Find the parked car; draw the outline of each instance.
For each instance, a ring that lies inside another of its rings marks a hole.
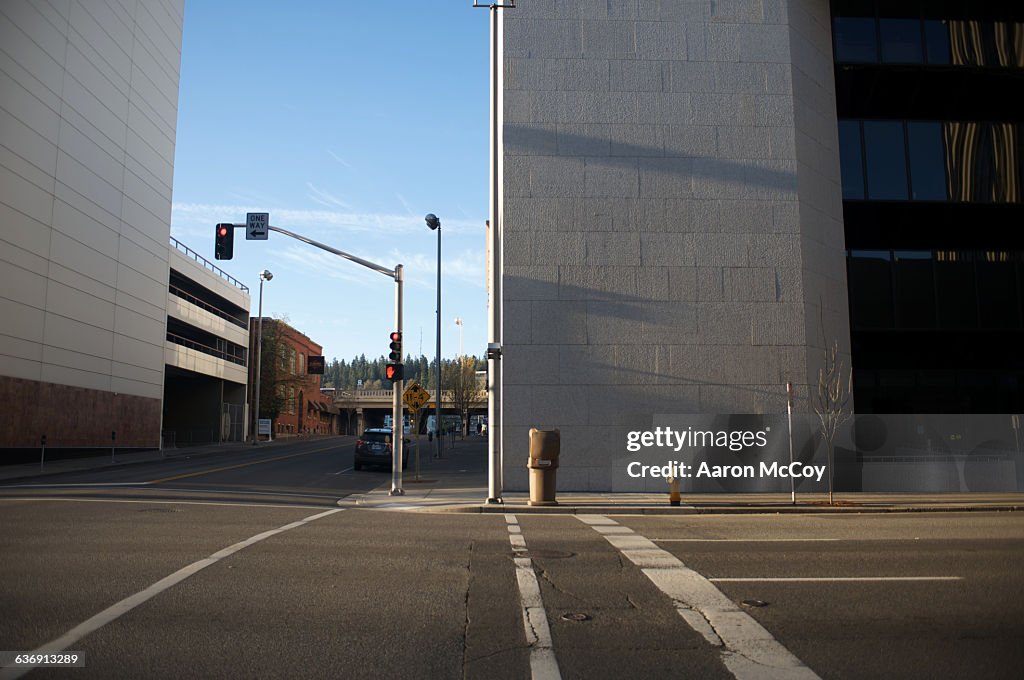
[[[391,428],[369,428],[357,439],[354,458],[354,469],[358,471],[367,466],[374,466],[385,467],[390,471],[392,467],[393,452]],[[403,441],[403,451],[402,470],[407,468],[411,444],[411,440],[406,437]]]

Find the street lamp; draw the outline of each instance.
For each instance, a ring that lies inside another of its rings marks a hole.
[[[273,274],[268,270],[263,270],[259,275],[260,281],[258,314],[257,349],[256,357],[255,374],[254,403],[254,414],[255,426],[253,436],[253,446],[258,442],[260,389],[261,365],[262,327],[262,308],[263,286],[264,281],[269,281],[273,278]]]
[[[441,436],[441,305],[441,223],[435,214],[426,214],[425,219],[428,228],[437,232],[437,298],[436,365],[437,375],[436,379],[435,412],[435,428],[437,436],[437,448],[436,457],[440,458],[442,453]]]
[[[454,321],[455,325],[459,327],[459,357],[461,358],[463,355],[463,320],[457,316]]]

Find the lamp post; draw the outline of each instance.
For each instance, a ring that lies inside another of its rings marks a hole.
[[[488,445],[489,451],[488,504],[501,504],[503,484],[502,414],[502,347],[503,339],[502,316],[503,223],[501,211],[503,197],[501,183],[503,167],[502,153],[503,143],[503,74],[501,66],[503,59],[503,25],[500,19],[499,10],[516,8],[515,0],[496,1],[474,0],[474,7],[489,9],[491,14],[490,85],[490,216],[487,233],[489,258],[488,346],[487,350],[488,368]]]
[[[458,317],[454,321],[455,325],[459,327],[459,354],[460,360],[463,355],[463,320]]]
[[[268,270],[264,270],[259,274],[260,282],[257,329],[257,346],[255,372],[254,405],[254,417],[255,425],[253,435],[253,446],[258,442],[260,390],[261,366],[262,332],[262,307],[263,287],[264,281],[269,281],[273,278],[273,274]]]
[[[442,453],[441,434],[441,312],[441,223],[435,214],[429,214],[424,217],[428,228],[437,232],[437,296],[436,367],[435,423],[437,451],[435,457],[440,458]]]

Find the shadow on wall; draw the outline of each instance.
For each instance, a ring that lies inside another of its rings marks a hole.
[[[752,336],[759,325],[784,323],[775,312],[758,303],[731,303],[725,312],[719,302],[704,309],[694,301],[672,300],[671,281],[652,279],[650,287],[642,281],[647,272],[633,267],[582,266],[578,267],[545,267],[556,281],[505,274],[505,327],[506,385],[610,387],[618,393],[621,411],[593,413],[599,424],[639,426],[650,425],[652,413],[786,412],[786,381],[796,382],[798,408],[809,412],[807,384],[801,384],[806,370],[802,305],[793,304],[791,326],[779,344],[752,345]],[[570,278],[589,279],[586,284],[571,282]],[[611,288],[631,291],[614,293]],[[585,393],[573,399],[587,399]]]
[[[680,134],[694,137],[674,145],[671,140],[660,140],[660,146],[631,142],[626,137],[646,129],[659,130],[665,126],[595,125],[611,132],[607,137],[588,135],[554,129],[554,124],[527,125],[506,123],[504,127],[504,142],[506,165],[506,181],[513,190],[519,186],[515,168],[516,158],[551,157],[578,162],[558,164],[557,173],[545,172],[542,176],[526,178],[531,189],[537,179],[537,190],[546,195],[575,187],[582,195],[611,196],[673,192],[659,197],[752,198],[776,198],[783,194],[795,194],[797,190],[796,160],[789,158],[771,158],[773,145],[768,128],[736,127],[734,135],[721,142],[726,146],[734,141],[738,156],[770,156],[743,161],[712,156],[720,147],[717,128],[710,126],[677,126]],[[638,171],[636,191],[629,187],[629,193],[607,193],[624,190],[630,180],[621,174],[586,176],[585,170],[593,167]],[[675,176],[690,181],[690,193],[677,181],[666,185],[659,182],[658,176]],[[792,150],[793,139],[788,137],[784,144]],[[711,135],[701,142],[700,134]]]

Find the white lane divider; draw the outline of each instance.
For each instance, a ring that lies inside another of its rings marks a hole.
[[[521,600],[525,633],[530,649],[531,680],[561,680],[561,675],[554,652],[552,639],[542,599],[539,585],[531,558],[526,554],[527,548],[518,520],[514,514],[505,514],[510,542],[516,555],[514,559],[517,581]]]
[[[43,645],[30,653],[34,655],[55,654],[67,649],[81,639],[198,572],[243,549],[268,538],[342,511],[344,509],[338,508],[313,515],[272,530],[266,531],[234,544],[182,568],[145,589],[118,602],[90,618],[61,636]],[[0,669],[0,680],[13,680],[33,670],[36,666]]]
[[[780,643],[761,625],[715,587],[712,582],[648,539],[604,516],[596,515],[577,515],[578,519],[596,530],[634,564],[663,592],[671,598],[680,616],[712,645],[721,648],[722,663],[739,680],[820,680],[816,674]]]

